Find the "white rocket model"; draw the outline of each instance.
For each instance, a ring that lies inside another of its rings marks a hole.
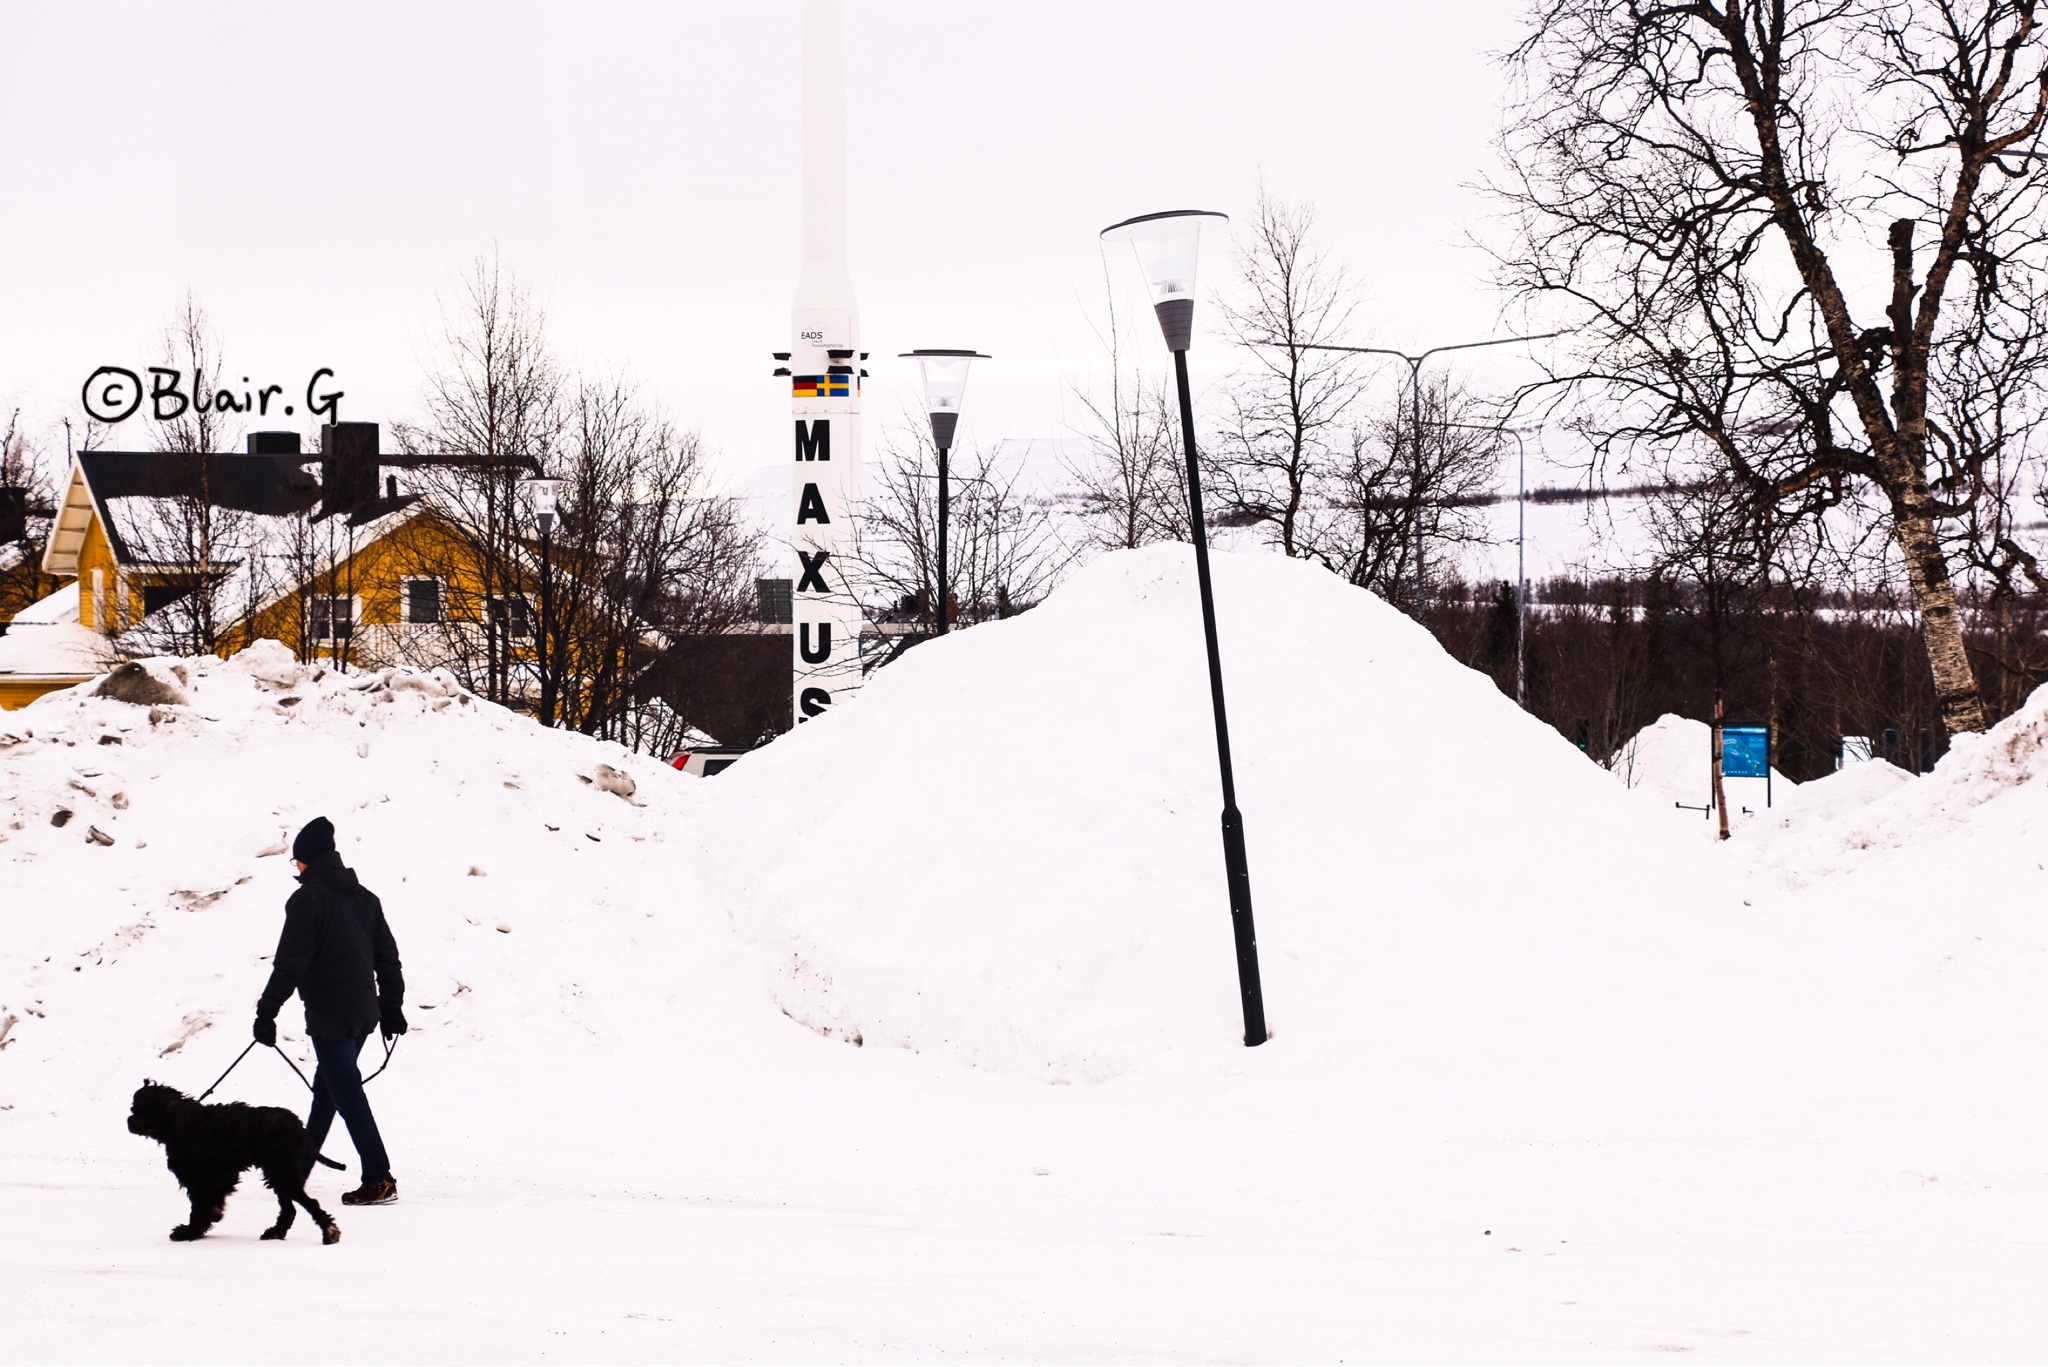
[[[804,261],[792,311],[792,348],[786,357],[794,414],[791,540],[796,559],[793,598],[793,707],[798,724],[847,699],[860,683],[860,633],[865,619],[849,578],[854,550],[854,514],[859,491],[861,359],[857,307],[845,261],[845,187],[843,21],[842,0],[804,0],[802,14]]]

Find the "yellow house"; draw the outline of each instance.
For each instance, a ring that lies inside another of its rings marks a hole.
[[[305,660],[326,659],[344,667],[447,667],[467,680],[495,673],[500,697],[522,695],[521,674],[532,674],[535,570],[523,546],[491,556],[460,520],[380,470],[375,423],[329,426],[319,456],[300,455],[296,433],[253,433],[246,454],[87,452],[77,454],[55,513],[41,568],[67,584],[74,627],[101,637],[117,656],[235,652],[258,638],[278,639]],[[101,672],[8,671],[0,657],[0,706],[13,707]],[[62,601],[44,615],[63,617]],[[317,458],[320,476],[304,468]]]

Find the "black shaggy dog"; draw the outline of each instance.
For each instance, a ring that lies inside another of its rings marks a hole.
[[[206,1105],[166,1085],[148,1081],[134,1094],[128,1128],[133,1133],[157,1140],[166,1147],[167,1165],[191,1199],[190,1221],[170,1231],[172,1241],[198,1240],[222,1217],[225,1202],[247,1168],[256,1167],[279,1199],[279,1219],[260,1237],[284,1240],[295,1218],[294,1201],[303,1206],[322,1230],[323,1243],[334,1244],[342,1233],[331,1217],[306,1193],[302,1176],[304,1128],[296,1114],[278,1107],[254,1107],[241,1103]]]

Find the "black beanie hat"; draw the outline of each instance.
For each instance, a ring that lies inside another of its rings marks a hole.
[[[292,857],[297,861],[310,864],[317,856],[335,851],[334,827],[328,819],[323,816],[315,818],[304,826],[293,842]]]

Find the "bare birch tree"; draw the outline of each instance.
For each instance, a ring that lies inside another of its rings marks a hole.
[[[554,538],[550,629],[539,665],[559,702],[559,724],[641,748],[673,748],[680,743],[680,717],[659,706],[639,684],[641,676],[672,640],[714,637],[750,619],[762,549],[760,533],[747,522],[736,499],[705,493],[710,473],[699,435],[680,431],[641,402],[633,385],[617,378],[580,383],[562,460],[561,522]]]
[[[456,302],[443,307],[443,354],[426,383],[424,422],[396,425],[397,440],[405,453],[460,457],[464,462],[423,467],[414,480],[448,510],[447,531],[460,540],[479,580],[479,601],[460,601],[453,591],[443,612],[447,627],[440,635],[446,663],[470,689],[494,702],[512,703],[531,687],[531,672],[519,669],[516,657],[531,649],[533,633],[525,542],[535,533],[519,480],[551,467],[569,422],[569,382],[545,341],[545,313],[495,258],[478,258],[464,279]]]
[[[1356,356],[1320,348],[1348,344],[1356,310],[1355,293],[1343,268],[1310,244],[1315,215],[1308,205],[1287,205],[1261,190],[1250,229],[1250,240],[1239,256],[1236,286],[1223,294],[1221,312],[1243,367],[1229,389],[1229,414],[1209,455],[1204,474],[1221,521],[1260,524],[1286,556],[1306,555],[1314,544],[1319,487],[1347,465],[1351,418],[1365,390]]]
[[[1105,278],[1105,322],[1095,330],[1107,360],[1106,382],[1097,388],[1075,385],[1072,392],[1085,417],[1078,431],[1085,448],[1083,456],[1066,464],[1086,543],[1100,549],[1131,549],[1158,541],[1187,540],[1191,537],[1177,411],[1163,378],[1148,375],[1132,361],[1134,339],[1128,335],[1129,323],[1118,313],[1115,293]]]
[[[954,623],[962,627],[1023,612],[1047,595],[1074,560],[1074,550],[1060,537],[1054,500],[1029,492],[1017,462],[1005,459],[1001,450],[969,446],[953,450],[947,556]],[[891,602],[912,601],[917,615],[936,625],[938,493],[935,450],[925,429],[916,424],[883,437],[880,460],[868,468],[869,491],[863,503],[858,553],[862,574],[871,590]]]
[[[1507,284],[1579,325],[1575,359],[1552,378],[1615,408],[1605,431],[1606,450],[1704,439],[1737,487],[1797,515],[1820,516],[1859,482],[1874,487],[1910,585],[1945,726],[1951,732],[1982,730],[1986,717],[1957,609],[1951,559],[1957,522],[1991,494],[1986,472],[2005,449],[2009,427],[1982,422],[1986,397],[2033,403],[2048,356],[2043,300],[2048,58],[2034,0],[1718,0],[1653,5],[1602,0],[1544,0],[1512,61],[1526,88],[1507,125],[1502,193],[1518,224],[1501,257]]]
[[[1445,565],[1490,540],[1484,509],[1494,501],[1500,459],[1498,437],[1484,420],[1489,410],[1448,379],[1424,380],[1417,414],[1413,397],[1405,394],[1348,431],[1341,458],[1314,486],[1321,511],[1302,550],[1348,580],[1415,614],[1422,600],[1418,585],[1424,557]]]
[[[49,524],[48,511],[56,491],[44,446],[25,430],[18,409],[11,412],[4,431],[0,431],[0,631],[13,615],[55,590],[57,581],[41,572],[40,563]]]
[[[157,460],[145,493],[110,500],[109,512],[131,556],[151,583],[118,587],[111,609],[124,626],[139,618],[148,618],[140,648],[187,654],[209,654],[245,628],[266,585],[259,521],[222,483],[217,457],[231,452],[242,436],[236,410],[213,400],[223,386],[222,344],[213,323],[195,296],[188,293],[164,334],[161,355],[164,369],[179,372],[183,407],[152,426],[151,441]],[[129,602],[139,592],[140,606]]]

